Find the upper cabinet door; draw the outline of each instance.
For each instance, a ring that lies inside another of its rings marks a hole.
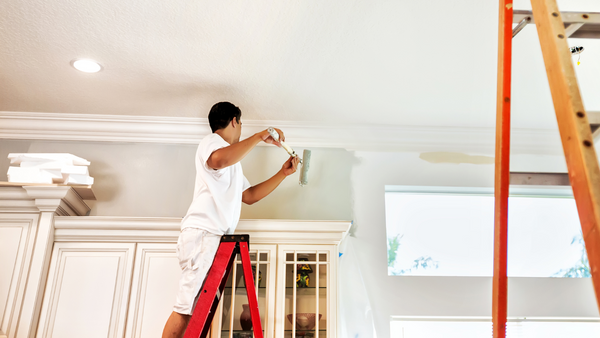
[[[307,336],[324,338],[335,337],[336,320],[335,315],[336,305],[335,296],[336,292],[332,261],[337,247],[329,245],[281,245],[278,251],[279,262],[278,267],[278,292],[277,317],[282,319],[277,322],[276,332],[278,337],[303,337]]]
[[[166,322],[172,312],[176,297],[181,271],[176,253],[176,243],[141,243],[137,244],[130,297],[127,323],[126,338],[160,337]]]
[[[135,244],[131,243],[68,243],[56,242],[53,250],[37,333],[37,338],[56,337],[66,338],[89,337],[124,337],[127,310],[134,256]]]

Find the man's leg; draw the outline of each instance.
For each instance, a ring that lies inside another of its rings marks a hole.
[[[179,289],[176,302],[174,309],[167,322],[163,331],[163,338],[168,337],[183,337],[186,328],[193,312],[197,299],[199,291],[208,272],[211,266],[220,243],[221,236],[210,234],[203,230],[191,228],[186,228],[182,232],[178,241],[178,253],[180,266],[182,269],[182,273],[179,283]]]
[[[182,338],[184,334],[189,321],[191,317],[190,315],[183,315],[176,312],[172,312],[167,322],[163,331],[162,338]]]

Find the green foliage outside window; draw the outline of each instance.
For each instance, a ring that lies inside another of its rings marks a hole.
[[[394,237],[388,237],[388,267],[393,267],[394,264],[396,259],[397,251],[399,247],[400,243],[400,240],[403,236],[398,235]]]
[[[396,264],[397,252],[400,246],[400,241],[404,235],[397,235],[394,237],[388,237],[388,274],[393,275],[403,275],[409,273],[413,270],[435,268],[436,270],[439,266],[439,262],[435,261],[429,256],[422,256],[418,258],[413,261],[414,263],[411,268],[404,269],[400,269],[395,267]]]
[[[567,269],[563,269],[554,274],[553,277],[583,278],[592,277],[589,268],[589,263],[587,255],[585,249],[585,244],[583,240],[582,235],[574,236],[570,245],[577,244],[582,247],[580,259],[571,267]]]

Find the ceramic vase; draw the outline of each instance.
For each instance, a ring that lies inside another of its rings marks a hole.
[[[240,316],[240,324],[242,328],[242,330],[246,331],[250,331],[252,328],[251,314],[249,308],[249,304],[242,304],[243,310]]]

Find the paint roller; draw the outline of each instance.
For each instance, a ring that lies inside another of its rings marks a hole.
[[[299,162],[302,166],[300,173],[299,182],[300,186],[305,186],[308,182],[308,172],[310,161],[311,151],[307,149],[304,150],[302,158],[300,158],[296,152],[289,146],[285,142],[281,141],[278,133],[273,127],[269,127],[268,131],[271,137],[276,141],[280,143],[283,148],[290,156],[299,158]]]

